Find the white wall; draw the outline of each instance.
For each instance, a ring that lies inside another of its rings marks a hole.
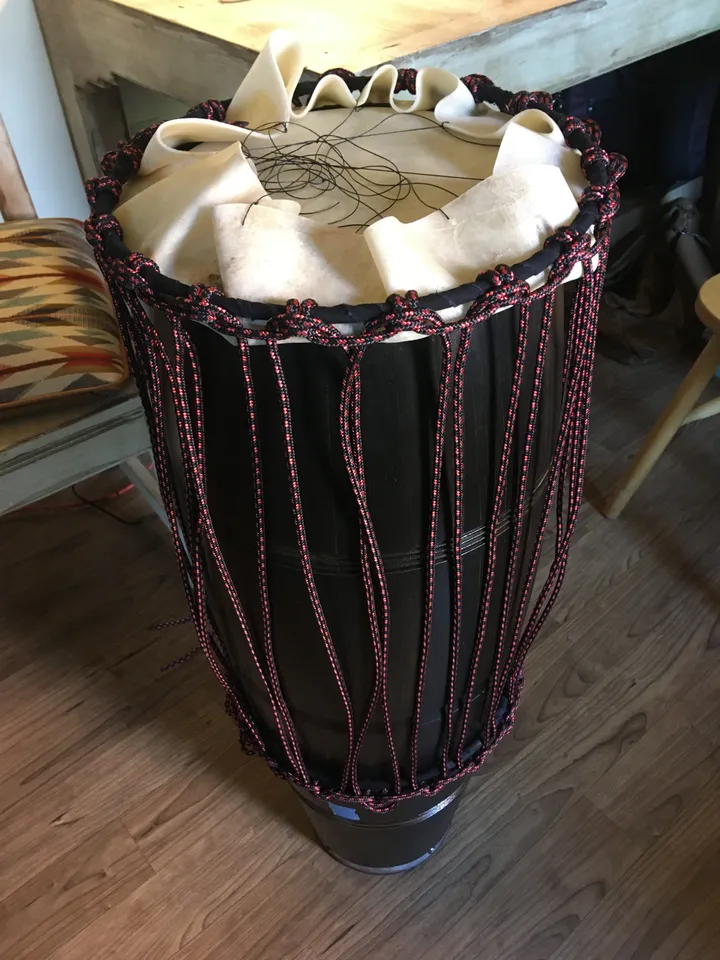
[[[32,0],[0,0],[0,110],[39,216],[44,217],[63,216],[84,219],[87,210],[82,183],[43,43]]]

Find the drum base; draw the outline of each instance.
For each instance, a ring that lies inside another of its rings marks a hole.
[[[331,857],[343,865],[357,871],[373,875],[386,875],[404,872],[408,871],[420,866],[432,857],[442,845],[449,830],[445,834],[436,845],[415,860],[408,863],[385,867],[370,867],[347,860],[341,857],[331,849],[325,846],[322,847]]]
[[[396,808],[386,813],[375,813],[358,804],[342,804],[325,801],[299,788],[295,788],[321,845],[335,859],[344,865],[362,872],[376,874],[391,874],[413,869],[428,860],[440,847],[448,832],[461,795],[467,784],[467,778],[456,783],[450,784],[433,797],[422,797],[401,801]]]

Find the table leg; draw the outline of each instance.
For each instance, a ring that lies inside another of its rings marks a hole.
[[[100,168],[99,163],[103,155],[116,148],[118,141],[128,139],[128,128],[119,87],[115,84],[108,85],[88,85],[75,91],[83,120],[84,130],[90,144],[94,165],[92,175],[96,176]],[[84,177],[88,176],[87,171],[83,170]]]
[[[82,175],[86,178],[96,176],[99,170],[99,161],[103,154],[116,146],[118,140],[128,135],[118,87],[110,79],[98,77],[98,83],[91,82],[80,71],[86,68],[86,47],[74,21],[76,7],[68,0],[36,0],[36,7],[48,55]]]

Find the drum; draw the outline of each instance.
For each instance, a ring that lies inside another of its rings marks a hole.
[[[581,157],[587,182],[576,219],[524,262],[483,271],[474,281],[440,293],[391,295],[384,302],[322,306],[308,299],[279,304],[230,298],[212,285],[187,285],[163,274],[153,261],[126,246],[114,210],[154,131],[144,131],[105,159],[105,174],[88,185],[92,212],[86,230],[113,296],[150,430],[156,467],[190,609],[202,648],[222,686],[244,748],[261,756],[297,793],[325,849],[347,865],[377,873],[408,869],[426,860],[443,840],[466,782],[511,727],[523,684],[522,663],[560,590],[581,498],[595,332],[622,159],[603,152],[593,124],[560,115],[547,94],[510,94],[479,75],[462,79],[474,99],[512,115],[528,109],[546,111]],[[188,114],[223,122],[228,103],[208,102]],[[415,71],[402,71],[396,86],[412,89]],[[368,78],[344,75],[351,89],[361,90]],[[554,530],[544,557],[544,535],[552,517]]]

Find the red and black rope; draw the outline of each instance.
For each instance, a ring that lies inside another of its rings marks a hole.
[[[581,500],[597,313],[608,256],[610,224],[619,202],[617,183],[625,169],[624,160],[601,149],[599,130],[589,122],[557,115],[550,95],[524,92],[514,95],[495,87],[486,76],[472,75],[463,79],[477,101],[488,100],[509,113],[540,108],[558,120],[569,145],[581,151],[583,168],[590,183],[580,202],[581,218],[549,240],[544,250],[525,264],[491,270],[451,294],[450,304],[471,302],[462,319],[446,325],[436,311],[446,302],[412,292],[357,309],[367,318],[358,332],[340,333],[332,309],[291,299],[283,308],[227,300],[220,291],[201,285],[188,288],[162,276],[155,263],[124,247],[121,226],[112,214],[125,182],[136,173],[154,128],[144,131],[103,159],[103,176],[88,184],[92,213],[86,231],[108,283],[147,416],[160,485],[189,606],[202,649],[227,694],[228,711],[238,723],[245,748],[264,755],[278,774],[328,799],[353,799],[379,811],[410,796],[432,795],[450,781],[476,770],[512,725],[522,684],[522,663],[561,588]],[[410,738],[410,770],[401,770],[388,696],[390,596],[386,569],[368,500],[362,420],[362,361],[368,347],[408,333],[441,338],[441,359],[430,469],[424,599],[417,674]],[[342,456],[358,515],[358,546],[374,673],[368,702],[354,705],[317,588],[304,517],[300,474],[295,451],[291,400],[282,360],[282,342],[290,337],[341,348],[347,357],[337,415]],[[311,779],[276,663],[266,537],[266,507],[255,388],[250,352],[259,340],[268,351],[281,415],[284,456],[303,581],[345,714],[347,747],[343,774],[333,786]],[[237,339],[247,412],[262,636],[255,638],[215,532],[207,490],[207,461],[200,362],[187,327],[192,321]],[[496,312],[515,307],[518,318],[516,355],[490,509],[481,596],[476,612],[463,603],[463,545],[466,490],[464,437],[466,368],[474,329]],[[419,744],[424,689],[433,634],[441,503],[445,463],[451,463],[449,563],[451,588],[451,618],[446,700],[438,769],[429,779],[420,767]],[[581,268],[566,334],[560,421],[547,476],[540,518],[524,574],[518,568],[526,527],[548,346],[557,310],[556,292],[579,264]],[[219,574],[271,710],[282,754],[269,750],[261,732],[263,725],[248,702],[208,610],[207,584],[210,573]],[[393,786],[367,792],[358,773],[362,744],[379,710],[386,739]],[[488,685],[484,730],[470,722],[480,660],[489,636],[489,613],[498,598],[500,614]],[[559,518],[548,574],[529,613],[528,607],[553,502]],[[506,569],[498,564],[499,523],[507,502],[511,462],[519,460]],[[463,617],[477,616],[467,682],[459,698],[458,677]],[[532,304],[542,303],[542,315],[533,364],[528,363]],[[207,100],[190,115],[224,122],[226,104]],[[395,90],[415,94],[417,73],[401,69]],[[167,421],[174,422],[181,451],[181,470],[173,461]],[[160,310],[170,331],[169,341],[159,336],[150,315]],[[547,269],[545,285],[532,291],[525,280]],[[521,393],[531,383],[527,418],[521,416]],[[367,78],[346,77],[352,89],[361,89]],[[264,325],[248,325],[244,318],[265,319]]]

